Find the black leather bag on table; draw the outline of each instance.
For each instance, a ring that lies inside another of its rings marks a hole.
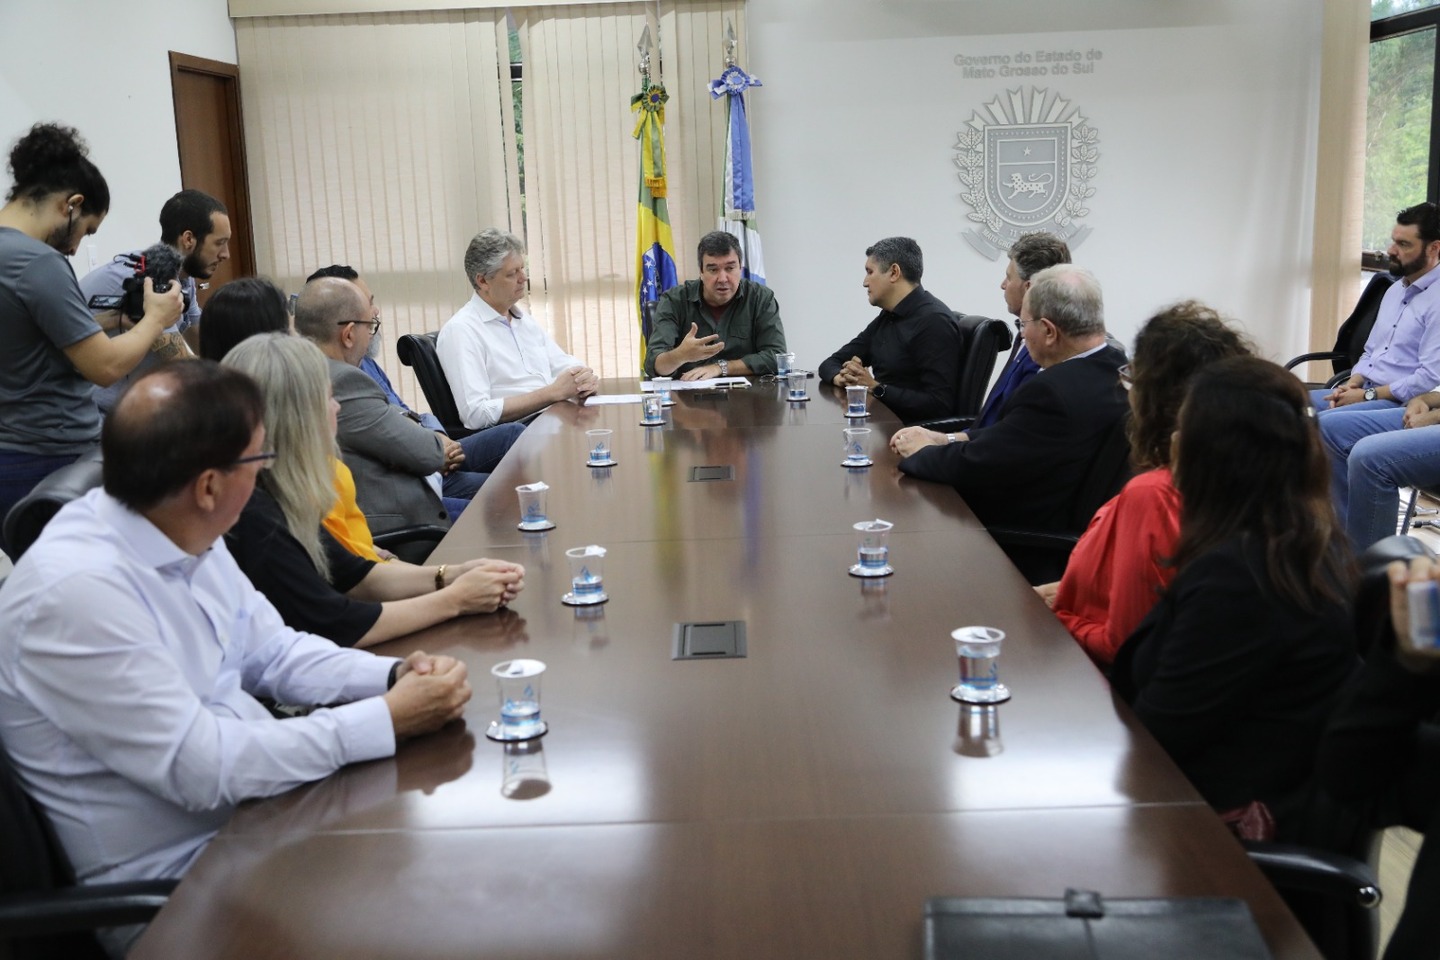
[[[1189,960],[1273,960],[1245,901],[1231,898],[1102,899],[1097,892],[1069,889],[1063,899],[983,898],[932,898],[925,903],[925,960],[1148,960],[1167,957]]]

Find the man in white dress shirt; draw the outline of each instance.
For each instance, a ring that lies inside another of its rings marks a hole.
[[[452,658],[413,654],[404,661],[337,647],[328,640],[291,630],[238,569],[222,541],[274,454],[266,451],[262,395],[251,379],[209,360],[162,365],[143,376],[124,394],[103,426],[104,486],[62,508],[0,589],[0,737],[27,792],[45,809],[81,883],[179,877],[241,800],[277,794],[351,763],[392,755],[398,739],[434,730],[459,716],[470,694],[464,665]],[[328,705],[305,716],[277,721],[256,697],[297,705]],[[122,947],[139,930],[121,927],[105,939],[112,952]]]
[[[475,236],[467,247],[464,266],[474,293],[469,302],[444,324],[437,338],[437,352],[465,427],[478,430],[497,423],[521,419],[563,400],[580,400],[594,394],[599,386],[595,373],[578,359],[564,352],[533,318],[518,305],[527,293],[524,244],[514,235],[491,227]]]

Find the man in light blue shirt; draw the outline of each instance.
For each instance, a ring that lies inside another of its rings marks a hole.
[[[1406,406],[1436,388],[1440,380],[1440,272],[1440,208],[1427,201],[1399,212],[1389,253],[1395,272],[1402,277],[1386,291],[1362,356],[1348,381],[1329,391],[1312,391],[1321,435],[1331,459],[1333,497],[1338,514],[1359,550],[1395,529],[1394,478],[1417,471],[1427,477],[1433,468],[1421,463],[1419,445],[1428,445],[1431,433],[1406,429]],[[1430,409],[1428,404],[1419,404],[1414,411],[1416,418]]]
[[[104,486],[62,508],[0,589],[0,736],[24,787],[48,815],[81,883],[179,877],[241,800],[280,793],[351,763],[392,755],[398,739],[436,729],[459,716],[470,693],[463,663],[414,653],[404,661],[336,647],[328,640],[292,630],[240,572],[223,541],[274,454],[267,451],[260,391],[249,377],[204,359],[163,365],[135,382],[103,425]],[[257,696],[297,705],[327,705],[303,717],[275,720]]]
[[[108,414],[127,386],[150,368],[168,360],[189,357],[191,353],[182,335],[199,321],[202,310],[197,298],[197,281],[207,281],[228,258],[231,227],[227,209],[219,200],[198,190],[182,190],[167,200],[160,213],[161,242],[175,249],[183,258],[178,276],[186,307],[179,320],[154,342],[150,351],[134,371],[107,387],[94,387],[93,396],[102,413]],[[124,280],[134,274],[134,268],[124,260],[118,258],[93,270],[80,280],[80,288],[87,301],[98,295],[121,296]],[[119,319],[110,310],[94,309],[97,320]],[[117,325],[106,332],[113,337],[121,331]],[[136,256],[143,251],[133,251],[130,256]]]

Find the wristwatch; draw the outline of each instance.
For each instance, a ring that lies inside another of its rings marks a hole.
[[[957,435],[954,433],[946,433],[945,436],[947,444],[952,444],[957,442]]]
[[[877,382],[871,391],[874,397],[878,399],[883,399],[885,394],[886,385],[882,383]]]
[[[1374,401],[1377,397],[1377,390],[1373,387],[1367,387],[1362,394],[1365,401]]]
[[[728,360],[725,359],[721,359],[717,361],[721,377],[729,377],[729,367]]]

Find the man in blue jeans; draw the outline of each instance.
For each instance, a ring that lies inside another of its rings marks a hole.
[[[456,441],[448,437],[440,421],[433,414],[414,412],[395,391],[388,377],[375,358],[380,346],[379,337],[374,337],[359,366],[382,390],[391,404],[403,411],[405,415],[442,436],[447,450],[447,469],[441,476],[441,494],[452,520],[477,491],[524,429],[525,422],[513,422],[494,425]],[[348,280],[357,285],[373,307],[376,298],[354,268],[347,265],[334,264],[317,270],[307,278],[307,283],[321,277],[334,277]]]
[[[1332,487],[1337,513],[1358,552],[1396,531],[1400,487],[1440,485],[1440,423],[1440,392],[1430,392],[1414,398],[1403,408],[1357,410],[1344,416],[1320,418],[1321,435],[1332,461]]]
[[[1413,398],[1440,385],[1440,289],[1435,268],[1440,262],[1440,208],[1428,201],[1399,211],[1388,252],[1394,272],[1402,277],[1386,291],[1364,350],[1347,381],[1330,390],[1311,391],[1312,402],[1322,423],[1331,418],[1345,418],[1363,410],[1387,410],[1396,412]]]

